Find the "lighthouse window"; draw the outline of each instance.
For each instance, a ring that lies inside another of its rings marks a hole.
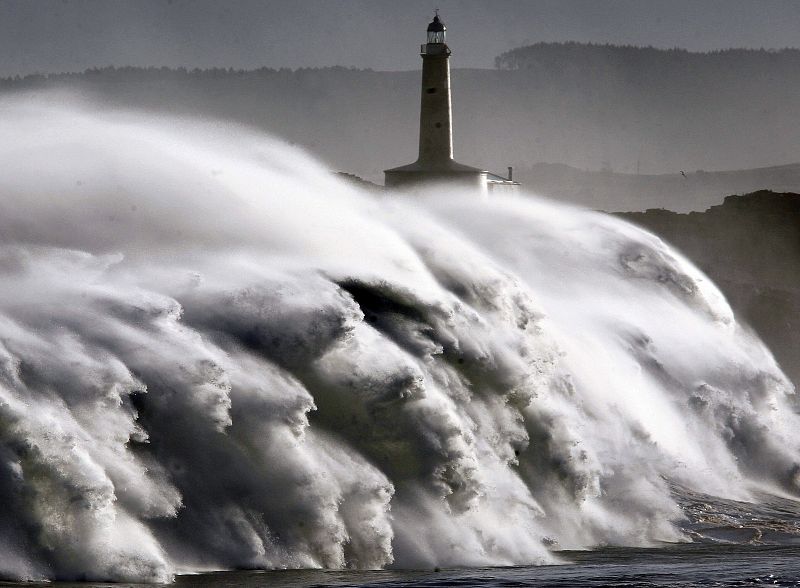
[[[442,124],[441,122],[436,122],[435,125],[436,128],[441,128]]]
[[[430,44],[443,44],[445,41],[445,34],[444,30],[440,31],[428,31],[427,36],[427,42]]]
[[[426,93],[431,94],[432,94],[436,93],[437,89],[435,87],[431,87],[426,89]]]

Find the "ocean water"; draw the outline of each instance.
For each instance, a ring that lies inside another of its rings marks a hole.
[[[605,548],[579,552],[559,552],[563,563],[559,565],[392,571],[317,570],[255,571],[221,572],[181,576],[172,585],[187,588],[269,588],[360,587],[389,588],[435,587],[546,588],[626,586],[631,587],[678,587],[767,586],[785,587],[800,586],[800,546],[756,546],[680,544],[654,548]],[[154,584],[64,583],[25,583],[30,587],[91,588],[145,588]],[[0,586],[19,587],[20,583],[0,583]]]
[[[453,570],[394,572],[251,572],[225,573],[194,577],[180,577],[177,585],[189,587],[222,586],[233,587],[311,587],[315,586],[370,587],[442,587],[451,586],[499,588],[534,587],[540,588],[581,586],[592,587],[615,586],[646,587],[773,586],[800,586],[800,547],[778,546],[731,546],[683,544],[651,549],[617,548],[603,548],[590,551],[558,553],[565,563],[560,565],[528,566]]]
[[[376,196],[343,183],[312,157],[277,140],[226,123],[110,111],[85,99],[49,94],[2,99],[0,111],[0,219],[0,576],[10,581],[85,580],[216,585],[571,585],[793,582],[800,485],[800,407],[795,390],[762,342],[737,320],[718,288],[678,252],[653,235],[618,219],[528,195],[483,201],[468,192],[438,188],[419,195]],[[201,573],[236,569],[284,571]]]

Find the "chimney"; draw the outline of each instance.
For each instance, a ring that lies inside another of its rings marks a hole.
[[[508,181],[513,181],[513,168],[512,166],[508,166],[508,178],[507,176]]]

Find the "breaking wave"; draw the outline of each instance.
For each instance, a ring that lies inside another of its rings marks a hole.
[[[800,493],[798,404],[791,386],[761,342],[737,323],[724,297],[706,277],[656,237],[616,218],[527,196],[478,201],[469,194],[431,189],[426,197],[375,196],[343,183],[307,155],[278,141],[226,124],[97,111],[85,104],[50,106],[40,96],[0,102],[0,456],[0,575],[18,579],[56,578],[167,581],[180,571],[235,568],[527,565],[557,561],[552,550],[696,539],[673,488],[742,504],[761,492],[790,497]]]

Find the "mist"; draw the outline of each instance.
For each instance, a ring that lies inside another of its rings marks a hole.
[[[795,391],[761,341],[740,326],[718,288],[659,238],[618,219],[528,195],[482,203],[469,192],[439,191],[427,197],[378,198],[339,181],[318,160],[280,140],[230,124],[98,109],[89,101],[44,93],[0,101],[0,156],[12,171],[0,178],[0,436],[3,556],[0,571],[5,578],[169,581],[177,572],[239,568],[365,568],[556,563],[558,550],[688,540],[696,532],[678,504],[673,485],[725,499],[758,500],[761,492],[797,497],[798,412]]]
[[[711,54],[637,48],[563,44],[537,44],[498,56],[498,69],[452,70],[455,151],[457,159],[498,173],[513,165],[518,180],[528,187],[563,200],[605,210],[641,210],[656,206],[678,211],[701,210],[720,202],[725,195],[766,188],[784,191],[800,190],[800,169],[773,165],[797,163],[800,78],[799,51],[731,51]],[[36,77],[0,82],[0,89],[6,96],[44,88],[91,95],[100,108],[126,108],[146,112],[226,120],[277,136],[315,154],[333,171],[351,172],[381,185],[383,170],[409,160],[417,152],[419,73],[355,70],[340,68],[238,71],[232,70],[102,69],[79,75]],[[458,45],[454,45],[453,66],[459,67]],[[765,167],[755,171],[712,173],[716,170],[744,170]]]
[[[796,46],[798,14],[791,0],[766,3],[749,0],[663,3],[614,0],[600,4],[583,0],[491,3],[473,0],[440,4],[452,49],[456,157],[461,161],[499,173],[513,165],[518,179],[533,190],[593,208],[620,211],[662,207],[677,211],[700,210],[721,202],[724,195],[766,189],[800,191],[800,168],[774,168],[798,163],[798,52]],[[7,94],[47,88],[91,94],[110,107],[228,120],[281,138],[316,153],[332,170],[352,173],[381,184],[383,171],[413,157],[417,142],[419,63],[417,48],[432,8],[423,2],[396,4],[388,2],[248,2],[98,2],[94,0],[29,3],[10,0],[0,4],[0,93]]]

